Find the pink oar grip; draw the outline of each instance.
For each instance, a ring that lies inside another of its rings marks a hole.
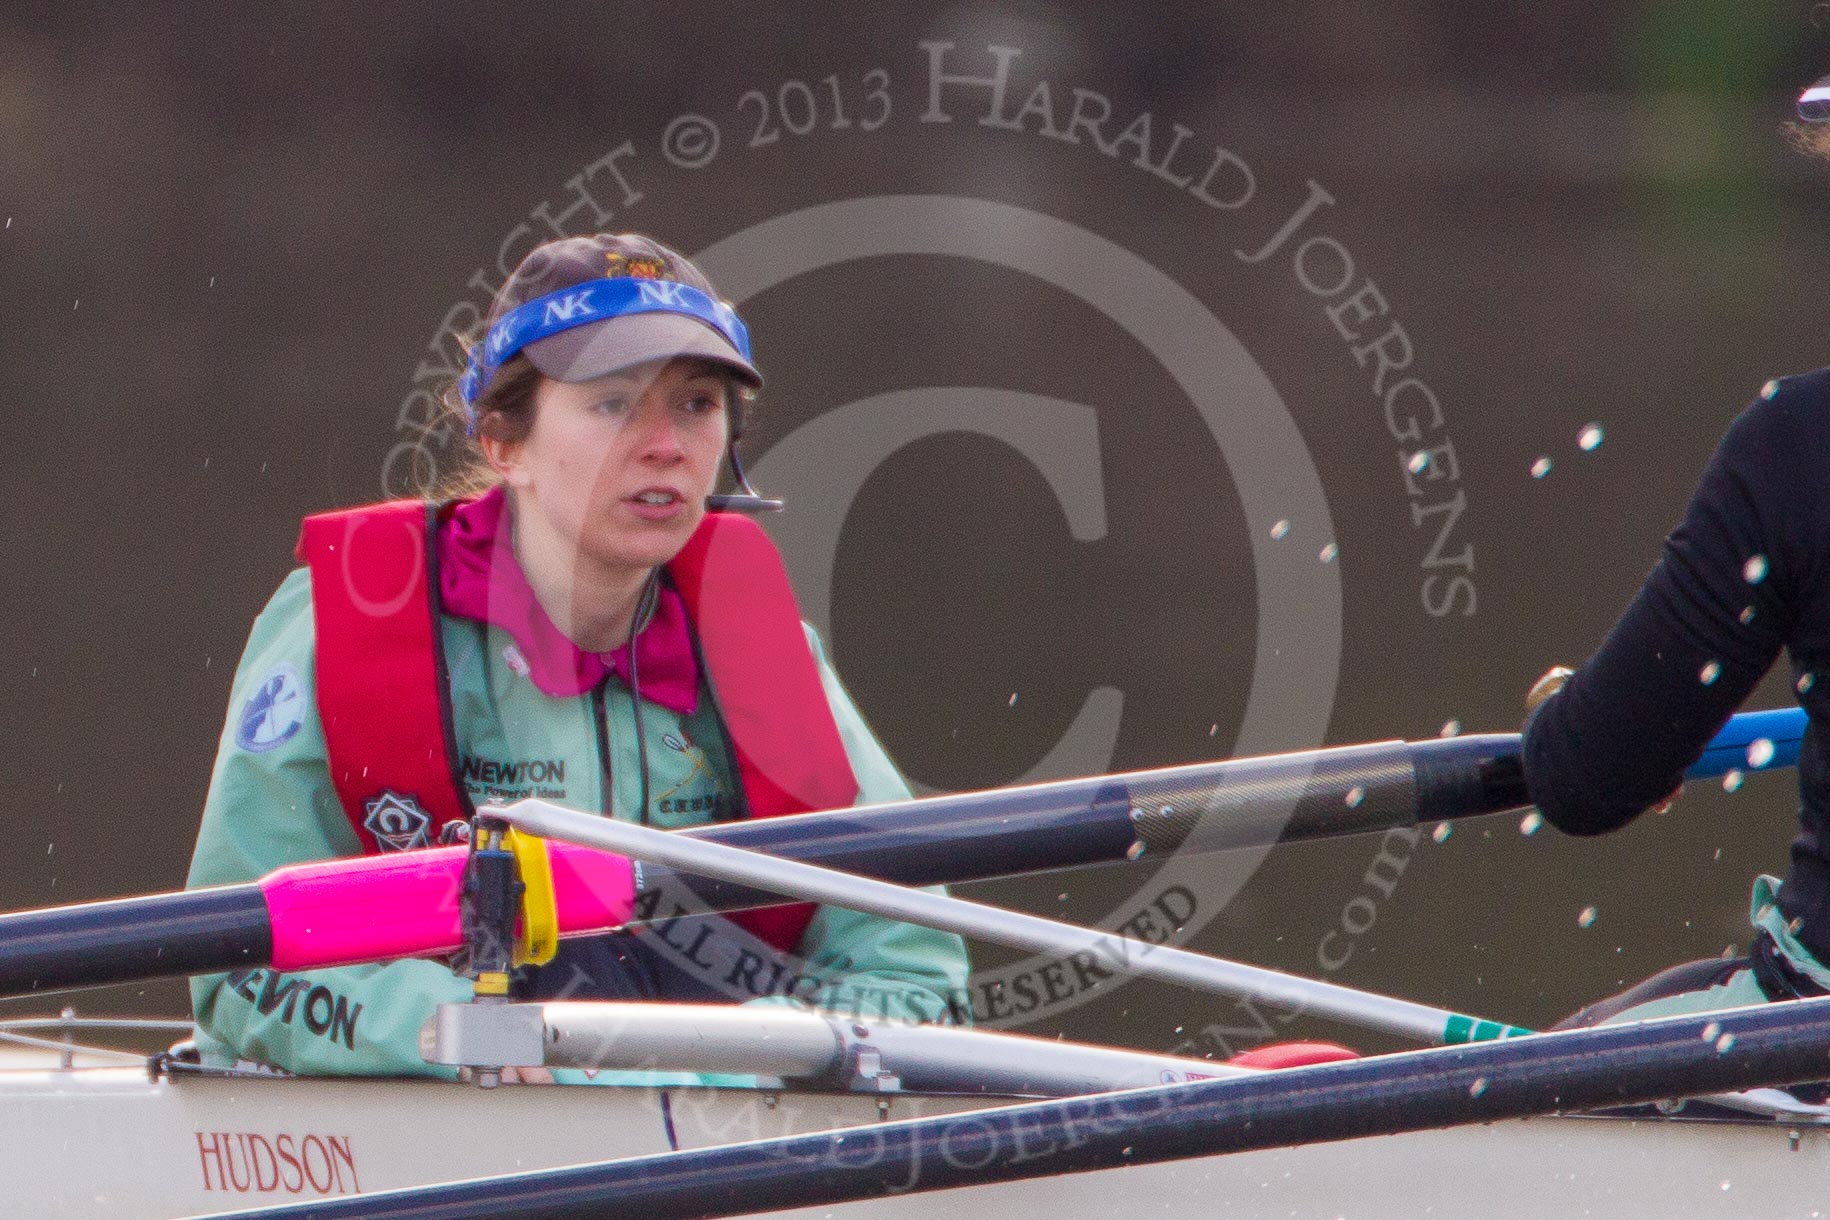
[[[387,855],[321,861],[282,868],[260,880],[272,928],[272,966],[286,971],[453,953],[462,946],[459,904],[467,847],[451,847]],[[560,935],[605,931],[627,922],[633,910],[634,884],[631,862],[620,856],[566,844],[548,843]]]

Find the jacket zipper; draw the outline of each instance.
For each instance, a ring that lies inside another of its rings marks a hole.
[[[608,681],[608,676],[592,691],[592,700],[594,731],[599,763],[601,788],[600,801],[600,812],[606,816],[612,816],[613,804],[613,779],[611,753],[608,730],[607,701],[605,689]]]

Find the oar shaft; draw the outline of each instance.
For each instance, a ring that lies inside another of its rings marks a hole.
[[[260,885],[252,883],[0,915],[0,995],[34,994],[115,982],[233,969],[268,962],[272,947],[268,908]]]
[[[1518,733],[1351,746],[1085,778],[689,830],[686,834],[851,872],[916,885],[977,880],[1172,852],[1250,848],[1520,810],[1530,807],[1521,764]],[[1801,708],[1737,714],[1686,775],[1699,780],[1750,766],[1748,748],[1763,739],[1774,746],[1767,770],[1794,764],[1807,722]],[[733,909],[762,902],[766,896],[733,882],[694,878],[694,889],[714,909]]]
[[[1079,959],[1095,968],[1231,996],[1250,995],[1269,1003],[1425,1041],[1442,1043],[1458,1025],[1471,1029],[1479,1023],[1449,1011],[1125,937],[863,877],[581,813],[538,800],[524,800],[495,813],[519,830],[547,838],[598,848],[706,876],[719,877],[804,900],[822,902],[1065,959]],[[1505,1031],[1496,1025],[1491,1037]]]
[[[1518,760],[1518,734],[1495,734],[1412,743],[1396,741],[1074,779],[696,829],[686,835],[912,885],[967,881],[1167,854],[1270,846],[1279,842],[1370,832],[1418,822],[1518,810],[1529,805]],[[770,901],[768,897],[735,882],[694,877],[692,886],[709,908],[728,910]]]

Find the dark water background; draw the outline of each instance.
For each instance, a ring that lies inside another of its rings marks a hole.
[[[769,8],[755,5],[8,6],[0,23],[0,399],[12,448],[0,510],[0,718],[5,908],[87,900],[180,885],[246,625],[284,572],[304,512],[375,498],[420,366],[469,279],[543,200],[562,211],[571,179],[624,143],[635,203],[601,174],[591,181],[608,227],[648,230],[689,252],[801,207],[878,194],[947,194],[1002,201],[1094,232],[1169,276],[1235,334],[1281,397],[1325,493],[1332,529],[1293,520],[1290,547],[1339,546],[1341,668],[1318,734],[1292,731],[1287,746],[1516,728],[1523,690],[1547,664],[1586,656],[1641,579],[1722,429],[1768,376],[1822,364],[1830,172],[1788,150],[1781,128],[1797,89],[1830,66],[1830,35],[1808,4],[1468,5],[1423,0],[1349,12],[1327,4],[1071,6],[1037,3]],[[1261,631],[1252,545],[1282,515],[1250,503],[1184,393],[1136,339],[1087,302],[984,260],[912,255],[869,259],[792,278],[745,305],[770,385],[749,450],[756,459],[807,422],[866,396],[923,386],[990,387],[1047,395],[1096,410],[1107,535],[1078,543],[1031,459],[1010,446],[957,430],[920,438],[876,464],[846,516],[832,581],[831,646],[860,704],[911,778],[931,788],[989,787],[1021,777],[1056,744],[1093,688],[1125,692],[1115,769],[1224,757],[1238,740]],[[1390,894],[1363,879],[1378,844],[1354,839],[1278,850],[1192,939],[1195,948],[1310,974],[1356,897],[1338,981],[1526,1024],[1543,1023],[1638,976],[1743,939],[1751,875],[1780,870],[1794,815],[1789,777],[1758,776],[1733,796],[1710,784],[1608,840],[1577,842],[1499,818],[1419,842]],[[1153,158],[1187,127],[1179,173],[1203,171],[1217,146],[1251,166],[1256,193],[1237,208],[1212,207],[1116,150],[984,125],[988,90],[947,85],[932,123],[929,40],[955,43],[946,71],[988,73],[994,46],[1016,47],[1007,115],[1047,79],[1062,124],[1080,86],[1111,103],[1107,140],[1149,111]],[[1324,310],[1371,278],[1414,345],[1413,371],[1439,398],[1456,477],[1413,498],[1371,380]],[[1216,1019],[1225,1003],[1140,985],[1031,1027],[1166,1048]],[[1326,299],[1304,288],[1289,255],[1243,263],[1303,201],[1313,181],[1334,198],[1303,236],[1329,234],[1356,264],[1350,287]],[[973,896],[1091,920],[1149,881],[1144,871],[1107,870],[972,887]],[[690,111],[721,125],[717,157],[685,170],[660,150],[669,120]],[[179,1009],[178,986],[81,996],[84,1009]],[[1443,518],[1413,512],[1464,494],[1440,559],[1471,549],[1473,566],[1424,567]],[[865,133],[874,69],[890,115]],[[1606,431],[1592,453],[1576,441],[1590,421]]]

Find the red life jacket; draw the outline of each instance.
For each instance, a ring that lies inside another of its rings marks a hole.
[[[310,567],[316,641],[316,695],[333,784],[366,854],[438,840],[446,823],[467,821],[474,811],[461,777],[439,626],[437,555],[438,506],[416,501],[393,501],[310,516],[302,525],[296,556]],[[732,743],[749,818],[760,818],[850,806],[859,792],[821,683],[780,556],[759,525],[734,513],[709,514],[667,568],[698,639],[714,698]],[[745,912],[733,920],[781,951],[793,950],[814,913],[810,903]]]

